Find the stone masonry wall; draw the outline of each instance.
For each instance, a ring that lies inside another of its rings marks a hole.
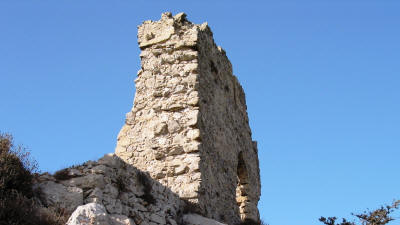
[[[257,221],[259,217],[257,206],[260,195],[260,188],[259,165],[256,142],[252,141],[250,128],[248,122],[247,110],[244,92],[236,77],[232,73],[232,66],[227,57],[224,50],[216,46],[213,40],[211,31],[208,27],[199,33],[198,43],[199,63],[198,69],[199,75],[199,103],[200,113],[199,126],[202,142],[200,169],[202,174],[201,179],[207,181],[201,183],[201,189],[207,191],[208,195],[201,195],[199,202],[213,206],[214,210],[225,216],[234,217],[238,205],[241,219],[251,218]]]
[[[223,50],[214,43],[212,33],[207,24],[197,25],[187,21],[184,13],[173,16],[169,13],[164,13],[160,21],[146,21],[139,27],[138,38],[141,52],[142,67],[136,80],[136,91],[133,108],[127,115],[125,124],[118,135],[116,154],[128,163],[150,173],[153,178],[170,189],[181,198],[198,204],[205,216],[233,225],[241,219],[249,218],[259,220],[257,205],[260,194],[260,182],[256,142],[252,141],[248,120],[244,92],[236,78],[232,73],[232,67]]]

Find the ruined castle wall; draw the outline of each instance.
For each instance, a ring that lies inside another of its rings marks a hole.
[[[142,50],[141,59],[142,67],[136,80],[136,91],[133,110],[127,114],[126,123],[119,134],[116,152],[120,157],[142,170],[150,172],[151,176],[170,188],[182,198],[196,201],[198,188],[200,185],[199,158],[199,132],[197,128],[198,116],[198,79],[197,68],[198,62],[197,58],[198,54],[194,48],[196,44],[197,32],[196,26],[182,19],[183,13],[173,18],[169,15],[164,15],[160,22],[145,21],[139,28],[139,44]]]
[[[160,21],[146,21],[139,28],[138,36],[141,52],[142,67],[136,80],[136,91],[133,109],[127,114],[126,122],[119,135],[115,153],[127,162],[144,171],[148,171],[150,175],[182,198],[198,204],[206,216],[229,224],[233,224],[244,218],[259,219],[257,205],[260,194],[260,183],[256,143],[252,141],[249,126],[243,89],[232,72],[232,67],[223,50],[215,45],[212,34],[207,24],[195,25],[187,21],[184,14],[179,14],[173,17],[167,12]]]
[[[213,218],[223,220],[227,217],[234,218],[238,216],[235,212],[240,211],[241,219],[250,218],[255,220],[259,218],[257,207],[260,194],[260,187],[259,168],[256,143],[251,140],[251,131],[249,126],[244,92],[236,77],[232,73],[232,66],[225,54],[224,50],[216,46],[213,40],[211,31],[208,27],[199,32],[198,40],[199,82],[199,97],[200,119],[199,126],[202,142],[200,168],[202,175],[202,180],[207,181],[201,183],[201,189],[208,190],[207,195],[200,196],[199,202],[213,206],[212,211],[218,212],[220,218]]]

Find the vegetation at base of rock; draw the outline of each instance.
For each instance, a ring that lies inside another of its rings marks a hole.
[[[152,186],[150,178],[143,172],[138,171],[137,176],[138,182],[143,186],[143,190],[144,194],[141,196],[139,197],[141,198],[146,202],[150,204],[155,204],[156,202],[156,200],[152,194],[151,195]]]
[[[37,170],[37,163],[29,157],[31,153],[21,146],[14,146],[12,136],[8,134],[0,134],[0,225],[58,225],[65,224],[66,220],[68,217],[61,209],[51,208],[44,208],[39,204],[40,190],[34,190],[32,189],[34,174]]]
[[[0,134],[0,192],[7,192],[11,190],[14,190],[28,197],[32,197],[33,195],[32,186],[33,172],[36,172],[36,163],[29,161],[29,152],[21,146],[14,147],[13,143],[13,139],[11,135],[7,134]]]
[[[75,164],[71,166],[70,166],[67,168],[61,169],[57,171],[53,174],[53,177],[58,181],[62,181],[67,180],[76,176],[70,174],[69,171],[69,169],[72,169],[77,168],[83,165],[84,164]]]
[[[352,213],[352,215],[358,218],[361,225],[383,225],[387,224],[391,221],[395,220],[390,214],[392,213],[400,207],[400,200],[396,201],[391,205],[387,205],[383,206],[382,207],[372,211],[364,211],[363,213],[357,214]],[[355,225],[358,223],[352,222],[344,218],[343,217],[341,222],[337,222],[337,218],[336,217],[332,217],[324,218],[326,217],[322,217],[318,220],[326,225]]]
[[[67,220],[69,216],[66,212],[60,209],[56,208],[47,208],[41,207],[33,198],[29,198],[14,190],[7,193],[0,194],[0,225],[63,225]]]
[[[62,169],[55,172],[53,176],[55,179],[61,181],[70,179],[72,176],[69,175],[69,173],[68,168],[64,168],[66,169]]]

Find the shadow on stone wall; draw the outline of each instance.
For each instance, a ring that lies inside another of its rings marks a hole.
[[[168,188],[150,177],[147,173],[140,170],[133,166],[126,163],[117,156],[113,154],[108,154],[96,161],[88,161],[80,165],[67,168],[58,171],[53,175],[46,173],[40,175],[35,182],[35,189],[42,192],[41,202],[46,207],[56,207],[64,209],[71,213],[76,213],[78,207],[86,205],[93,207],[93,203],[98,205],[97,211],[103,206],[107,217],[97,218],[102,220],[106,224],[128,224],[171,225],[182,224],[182,216],[189,213],[194,213],[201,214],[198,205],[182,199]],[[67,224],[76,224],[71,220],[73,215]]]

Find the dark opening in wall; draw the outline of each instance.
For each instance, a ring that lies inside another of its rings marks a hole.
[[[246,206],[248,203],[248,173],[245,162],[243,158],[243,154],[241,151],[238,156],[237,177],[236,198],[237,206],[238,204],[241,219],[244,220],[245,218],[245,212]]]

